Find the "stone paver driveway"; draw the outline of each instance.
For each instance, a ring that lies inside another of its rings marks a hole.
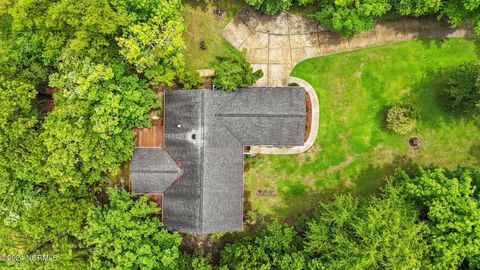
[[[254,69],[263,69],[264,77],[257,82],[257,86],[284,86],[288,85],[291,70],[298,62],[311,57],[358,49],[376,45],[419,38],[438,37],[475,37],[471,27],[466,25],[458,28],[453,28],[443,21],[438,22],[434,18],[406,19],[379,23],[372,32],[362,33],[350,39],[344,39],[337,34],[328,31],[315,22],[284,11],[276,16],[261,15],[250,8],[244,8],[237,15],[223,30],[222,34],[235,48],[247,50],[247,59]]]

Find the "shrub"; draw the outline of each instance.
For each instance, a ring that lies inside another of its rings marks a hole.
[[[198,72],[198,71],[191,69],[186,69],[180,74],[179,78],[179,82],[183,85],[183,89],[194,89],[198,87],[203,83],[203,79]]]
[[[418,117],[418,114],[416,110],[413,106],[406,104],[396,105],[388,109],[386,117],[386,127],[390,130],[398,134],[405,134],[413,130],[416,125],[416,121]]]
[[[272,15],[276,14],[281,11],[286,10],[288,10],[292,4],[292,0],[245,0],[247,4],[248,4],[255,8],[255,9],[260,11],[266,14]]]
[[[239,87],[244,87],[253,85],[255,82],[263,76],[262,70],[258,70],[254,72],[252,68],[245,58],[246,54],[246,51],[241,52],[234,49],[228,49],[226,55],[218,58],[218,63],[216,67],[216,76],[214,80],[214,84],[219,85],[222,90],[229,92],[233,92]]]
[[[480,62],[469,62],[461,65],[450,71],[447,75],[447,81],[446,86],[444,89],[445,103],[448,109],[455,112],[466,113],[470,113],[478,109],[480,105]]]
[[[396,12],[403,16],[413,15],[418,17],[418,16],[437,13],[440,9],[442,2],[441,0],[397,0],[393,2],[394,8]]]
[[[373,29],[379,17],[387,13],[391,8],[390,0],[347,0],[343,1],[323,0],[319,2],[323,8],[318,12],[314,14],[313,18],[332,31],[338,32],[345,37],[350,37],[356,34]]]

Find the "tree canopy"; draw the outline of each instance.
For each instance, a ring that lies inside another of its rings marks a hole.
[[[47,151],[46,163],[48,175],[62,187],[77,187],[83,183],[94,183],[101,180],[102,173],[115,172],[121,163],[131,157],[134,145],[133,127],[150,125],[148,112],[155,107],[154,93],[148,89],[146,82],[133,75],[125,75],[122,66],[106,66],[87,62],[81,63],[72,71],[52,75],[50,84],[60,90],[55,96],[55,108],[46,118],[43,124],[44,131],[42,135]]]
[[[480,109],[480,62],[471,62],[469,63],[465,63],[459,66],[453,68],[446,71],[446,76],[447,80],[446,85],[443,91],[446,99],[445,104],[451,111],[462,113],[472,113]]]
[[[329,0],[299,0],[295,1],[287,0],[278,1],[264,0],[245,0],[247,4],[264,13],[271,15],[283,10],[287,10],[294,5],[305,5],[315,3],[315,5],[298,8],[315,9],[316,11],[312,17],[331,31],[338,32],[345,37],[351,37],[359,33],[372,30],[378,19],[390,12],[394,12],[401,16],[407,16],[438,15],[438,18],[446,18],[453,26],[458,26],[464,23],[469,23],[473,25],[476,32],[480,34],[480,3],[476,0],[456,1],[458,0],[345,0],[341,1]]]
[[[391,8],[390,0],[349,0],[343,1],[323,0],[319,2],[322,7],[321,10],[314,14],[314,18],[327,28],[331,30],[339,33],[346,37],[350,37],[361,32],[369,31],[374,27],[379,17],[387,13]]]
[[[246,51],[241,52],[234,49],[229,49],[224,56],[219,57],[216,67],[214,83],[215,84],[220,86],[222,90],[229,92],[236,91],[237,88],[242,87],[250,86],[254,84],[259,79],[263,76],[263,72],[261,69],[254,71],[246,59]]]
[[[108,205],[97,207],[89,212],[86,226],[81,236],[91,253],[90,267],[94,269],[178,269],[178,259],[180,255],[178,248],[181,239],[180,235],[168,232],[154,215],[158,212],[158,208],[154,202],[148,203],[145,196],[136,201],[132,200],[130,193],[112,188],[108,190]]]
[[[394,177],[401,192],[407,199],[415,204],[420,211],[419,219],[427,224],[426,237],[430,250],[427,255],[430,259],[429,265],[436,269],[447,269],[458,268],[463,265],[475,269],[480,267],[480,224],[480,205],[479,196],[474,191],[480,187],[473,184],[479,184],[480,174],[479,170],[460,168],[454,171],[434,167],[427,169],[420,168],[419,174],[410,176],[404,172],[398,171]]]
[[[221,253],[221,265],[231,269],[304,269],[306,265],[305,259],[301,247],[301,239],[298,234],[293,228],[275,223],[275,222],[268,226],[265,231],[254,237],[246,237],[235,243],[227,245]]]
[[[423,225],[416,223],[415,210],[401,199],[401,197],[390,189],[384,198],[371,198],[365,202],[360,202],[348,195],[337,197],[333,202],[325,204],[314,219],[308,223],[306,250],[316,266],[324,266],[328,269],[406,269],[421,268],[423,255],[426,251],[426,247],[422,240]]]
[[[0,251],[5,254],[45,253],[59,255],[61,260],[42,262],[24,262],[10,266],[22,269],[42,267],[66,269],[83,268],[90,257],[82,232],[89,212],[98,204],[108,176],[118,172],[120,164],[131,157],[134,145],[132,128],[150,125],[149,111],[158,107],[153,89],[162,84],[171,85],[175,76],[183,72],[184,29],[179,0],[119,0],[82,1],[62,0],[7,0],[0,3],[0,151],[0,200],[1,234]],[[53,93],[54,110],[41,114],[37,109],[39,100],[49,91]],[[171,257],[177,263],[175,253],[171,253]]]

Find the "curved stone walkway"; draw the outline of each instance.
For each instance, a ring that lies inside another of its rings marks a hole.
[[[256,146],[252,146],[248,154],[298,154],[307,151],[314,143],[316,139],[318,131],[319,121],[319,104],[317,95],[313,87],[307,82],[299,78],[291,76],[289,82],[290,83],[295,83],[305,88],[310,97],[312,105],[312,117],[311,130],[309,136],[305,142],[303,146],[287,147],[274,147]]]
[[[247,59],[255,69],[263,69],[264,77],[257,82],[257,86],[284,86],[288,85],[291,70],[300,61],[313,57],[389,43],[414,39],[436,37],[464,37],[471,38],[475,37],[471,26],[467,25],[456,28],[452,27],[444,21],[438,21],[433,18],[407,18],[395,21],[379,22],[373,31],[360,34],[350,39],[344,39],[337,34],[330,32],[315,22],[284,11],[276,16],[261,15],[250,8],[244,8],[237,15],[223,30],[222,34],[235,48],[247,50]]]

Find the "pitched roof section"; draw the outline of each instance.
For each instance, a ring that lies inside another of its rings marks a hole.
[[[216,114],[228,130],[244,145],[263,145],[286,146],[300,146],[304,144],[306,112],[305,97],[304,89],[300,87],[290,87],[286,88],[244,88],[239,90]]]
[[[136,193],[163,193],[168,187],[172,185],[174,181],[182,175],[182,169],[177,164],[169,155],[165,150],[158,148],[135,148],[133,157],[130,166],[130,177],[132,185],[132,191]]]
[[[190,233],[209,233],[242,229],[243,213],[243,147],[215,117],[215,113],[223,103],[230,99],[231,95],[226,93],[201,90],[191,90],[187,91],[166,91],[165,96],[165,144],[167,149],[176,160],[186,169],[179,182],[164,194],[163,207],[163,222],[168,228]]]
[[[165,98],[164,113],[165,133],[164,138],[166,148],[172,156],[184,168],[184,172],[181,178],[170,190],[164,193],[162,215],[164,223],[168,228],[184,232],[201,232],[201,221],[202,195],[203,191],[202,187],[203,165],[203,95],[198,91],[190,90],[188,91],[165,91]]]

